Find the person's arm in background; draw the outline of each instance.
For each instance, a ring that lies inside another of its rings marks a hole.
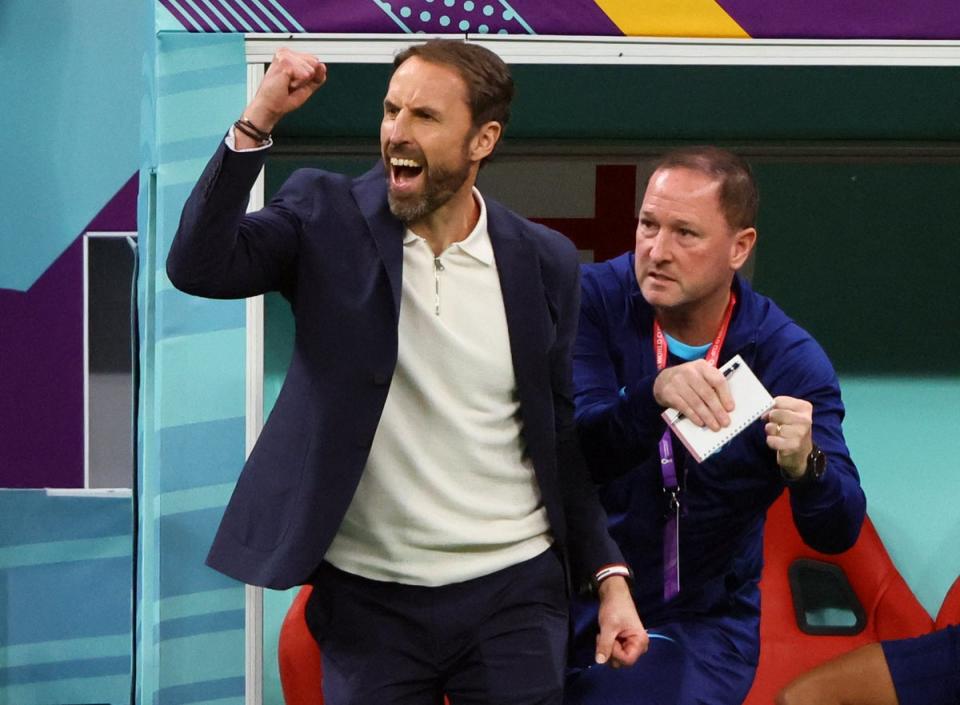
[[[898,700],[890,672],[880,643],[872,643],[833,659],[801,675],[780,692],[776,699],[776,705],[898,705]]]
[[[776,705],[957,705],[960,701],[960,626],[948,625],[941,629],[912,638],[887,640],[867,645],[831,660],[799,676],[779,693],[776,700]]]
[[[628,472],[654,453],[665,426],[660,414],[663,410],[654,399],[653,388],[656,375],[651,375],[630,386],[621,386],[608,349],[605,311],[603,307],[603,297],[595,280],[586,275],[583,279],[578,331],[573,353],[573,371],[576,405],[576,423],[583,452],[593,479],[602,484]]]

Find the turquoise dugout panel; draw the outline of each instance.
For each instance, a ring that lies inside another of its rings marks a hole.
[[[140,509],[141,531],[138,663],[139,667],[138,702],[155,705],[181,705],[214,701],[221,705],[241,705],[244,691],[244,591],[241,585],[203,565],[206,553],[244,459],[245,302],[197,300],[171,288],[164,271],[166,257],[186,197],[235,116],[242,110],[246,97],[246,67],[242,37],[160,32],[155,65],[156,103],[147,119],[153,128],[143,148],[147,186],[141,197],[141,298]]]
[[[83,702],[127,705],[131,691],[133,556],[132,503],[129,496],[53,496],[42,490],[0,491],[0,613],[3,617],[0,633],[0,702],[4,705],[42,705]]]

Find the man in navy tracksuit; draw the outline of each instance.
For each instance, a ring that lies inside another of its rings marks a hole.
[[[769,299],[756,293],[738,273],[756,242],[757,189],[748,165],[733,154],[714,148],[694,148],[667,154],[650,178],[639,216],[635,252],[584,268],[580,326],[575,352],[576,417],[582,441],[610,521],[610,531],[634,572],[633,595],[651,638],[649,651],[632,669],[614,670],[589,667],[596,609],[583,601],[573,610],[576,633],[566,695],[568,703],[741,703],[751,686],[758,658],[763,525],[766,509],[787,488],[795,522],[806,543],[823,552],[841,552],[855,543],[865,512],[865,500],[840,427],[844,412],[835,372],[822,348]],[[666,430],[660,414],[668,406],[715,430],[728,424],[733,402],[719,366],[739,353],[775,399],[773,409],[700,464]]]

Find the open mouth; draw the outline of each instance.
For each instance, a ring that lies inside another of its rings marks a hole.
[[[412,183],[423,173],[423,166],[419,161],[407,158],[390,157],[389,161],[391,173],[391,184],[396,187],[402,189],[412,186]]]

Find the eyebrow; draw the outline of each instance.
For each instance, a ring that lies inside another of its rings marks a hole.
[[[415,115],[437,118],[441,117],[441,112],[430,106],[421,105],[419,106],[413,106],[408,109]],[[391,109],[400,110],[399,106],[387,97],[385,97],[383,103],[384,109]]]
[[[434,117],[438,117],[440,113],[436,110],[428,106],[412,106],[411,111],[416,115],[421,116]]]

